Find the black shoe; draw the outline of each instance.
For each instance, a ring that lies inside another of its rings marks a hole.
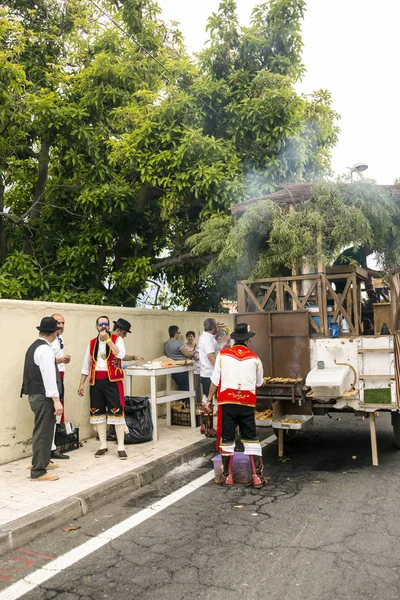
[[[58,460],[67,459],[71,458],[69,456],[61,453],[56,450],[55,451],[51,451],[51,458],[57,459]]]
[[[101,448],[99,449],[98,449],[94,456],[97,458],[103,456],[108,452],[108,448]]]

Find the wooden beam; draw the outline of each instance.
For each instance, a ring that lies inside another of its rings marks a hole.
[[[280,429],[282,428],[278,429],[278,455],[281,459],[284,455],[284,429]]]
[[[347,323],[348,323],[350,330],[351,333],[355,334],[355,329],[351,321],[351,319],[344,308],[342,302],[344,301],[339,299],[336,293],[333,289],[328,279],[326,277],[326,285],[332,297],[337,303],[338,304],[338,308],[336,309],[334,314],[337,315],[339,314],[339,311],[343,317],[344,316]],[[333,319],[335,318],[334,316]]]
[[[237,286],[238,309],[238,313],[243,313],[247,312],[246,309],[246,298],[244,284],[242,283],[238,283]]]
[[[273,292],[276,288],[276,282],[270,286],[268,291],[266,295],[264,297],[261,304],[262,309],[264,310],[267,303],[271,296]]]
[[[264,312],[262,308],[257,299],[249,287],[245,284],[244,285],[245,294],[247,294],[253,302],[258,310],[260,312]],[[243,311],[246,312],[248,311]]]
[[[378,466],[378,453],[377,448],[376,427],[375,418],[376,416],[374,412],[370,414],[370,429],[371,443],[372,465],[374,466]]]

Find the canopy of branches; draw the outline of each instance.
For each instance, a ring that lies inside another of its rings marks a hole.
[[[364,246],[374,251],[381,267],[387,269],[398,265],[400,261],[399,231],[400,227],[400,207],[398,201],[391,193],[370,182],[349,184],[341,183],[321,183],[311,187],[310,198],[293,205],[290,211],[287,206],[264,199],[252,205],[239,219],[225,215],[217,216],[204,223],[201,232],[191,237],[189,241],[195,255],[214,254],[207,267],[207,272],[217,274],[231,272],[231,280],[264,278],[291,273],[294,265],[299,272],[304,265],[316,268],[319,261],[330,265],[344,248],[351,246]],[[321,238],[321,244],[318,248],[317,238]],[[232,287],[230,293],[235,294]]]
[[[218,11],[208,19],[210,42],[195,60],[188,56],[177,26],[163,23],[155,0],[82,0],[2,0],[0,16],[0,297],[124,305],[134,305],[149,280],[163,277],[184,306],[215,310],[226,284],[212,272],[205,292],[201,268],[218,246],[226,253],[225,240],[231,229],[229,206],[248,197],[272,191],[281,181],[302,181],[318,178],[329,170],[329,154],[337,138],[336,117],[328,91],[318,91],[308,98],[297,94],[293,85],[302,74],[300,29],[305,7],[305,0],[271,0],[255,8],[249,28],[239,27],[234,0],[222,0]],[[196,257],[189,253],[187,238],[219,223],[212,249]],[[292,218],[287,222],[273,207],[265,206],[262,211],[281,220],[283,241],[295,225]],[[260,261],[277,262],[271,254],[241,259],[262,266]],[[267,225],[256,224],[254,240],[263,239]],[[286,245],[273,237],[276,251]]]

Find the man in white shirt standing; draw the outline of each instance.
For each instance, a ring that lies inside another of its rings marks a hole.
[[[220,347],[215,337],[217,330],[217,321],[213,318],[207,318],[204,322],[204,330],[199,339],[198,349],[200,365],[200,381],[202,388],[203,398],[208,396],[210,388],[211,378],[216,360],[216,356],[220,350]],[[212,414],[205,418],[205,433],[206,437],[216,437],[216,433],[212,426]],[[204,410],[205,406],[201,408]]]
[[[65,365],[70,362],[71,356],[64,353],[64,342],[62,336],[65,326],[65,320],[64,316],[58,313],[55,313],[51,315],[57,322],[59,328],[56,339],[51,344],[55,357],[61,380],[61,388],[60,401],[64,408],[64,387]],[[55,442],[55,428],[51,452],[51,458],[59,460],[71,458],[68,455],[58,452]],[[61,422],[64,422],[64,411],[61,417]]]
[[[211,379],[217,355],[220,349],[219,345],[214,336],[217,331],[217,323],[215,319],[211,318],[207,318],[204,322],[204,330],[199,339],[198,349],[200,364],[200,380],[203,390],[203,395],[208,396]]]
[[[84,385],[88,375],[90,386],[90,423],[97,426],[100,443],[100,447],[95,454],[96,458],[102,457],[108,452],[107,441],[107,423],[115,426],[118,445],[118,456],[122,461],[127,459],[124,443],[125,426],[124,409],[124,395],[123,382],[124,374],[121,361],[126,355],[125,347],[123,339],[130,331],[131,323],[121,318],[114,322],[114,332],[110,335],[110,321],[108,317],[103,315],[96,320],[96,328],[98,335],[90,341],[86,351],[81,372],[82,373],[78,392],[79,396],[84,396]]]
[[[27,394],[31,408],[35,416],[32,440],[32,448],[33,454],[31,472],[31,479],[38,481],[53,481],[59,479],[58,475],[47,472],[47,469],[55,469],[59,466],[50,462],[50,455],[56,417],[61,416],[63,409],[60,399],[60,378],[51,344],[55,340],[58,330],[57,321],[52,317],[44,317],[38,327],[39,337],[28,349],[26,353],[21,394]]]

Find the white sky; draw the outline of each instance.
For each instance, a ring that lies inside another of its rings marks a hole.
[[[382,184],[392,184],[394,179],[400,177],[400,154],[399,150],[400,130],[400,46],[399,42],[400,0],[308,0],[303,30],[304,51],[303,58],[307,71],[304,79],[298,87],[299,91],[309,93],[318,89],[327,89],[332,93],[334,109],[341,115],[339,143],[332,153],[332,165],[335,172],[342,175],[354,163],[365,162],[370,167],[364,174]],[[198,52],[207,40],[205,29],[208,16],[218,9],[219,0],[158,0],[165,20],[179,21],[189,52]],[[261,2],[254,0],[237,0],[239,20],[242,25],[248,24],[252,8]]]

